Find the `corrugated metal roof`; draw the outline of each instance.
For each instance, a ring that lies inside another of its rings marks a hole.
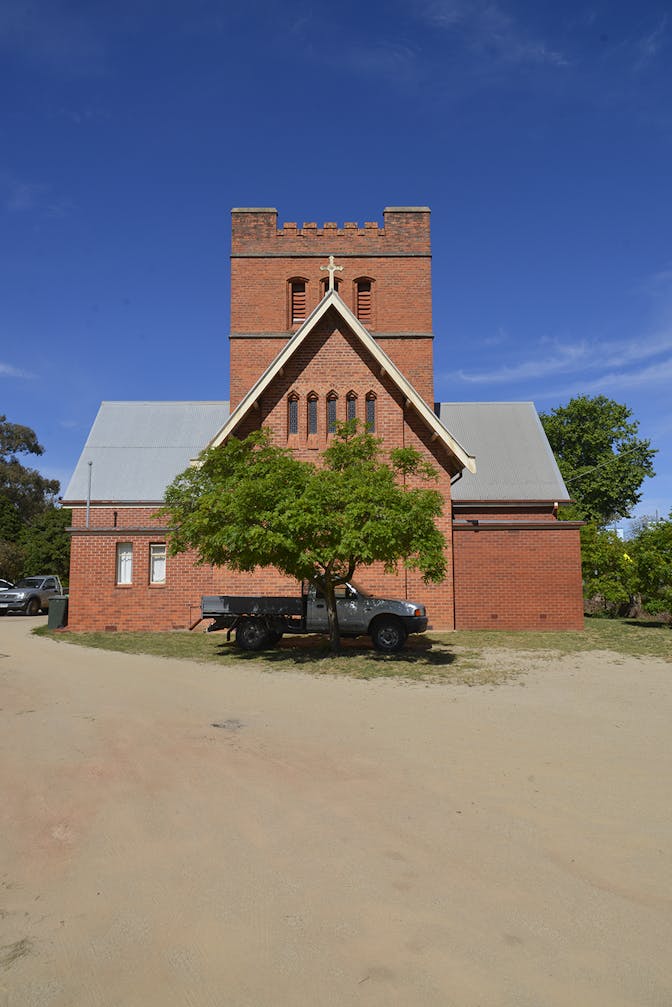
[[[86,500],[88,490],[89,462],[93,462],[91,470],[91,500],[161,502],[166,487],[208,443],[229,415],[229,402],[103,402],[64,496],[64,501]]]
[[[91,500],[161,502],[166,487],[210,441],[229,417],[229,402],[103,402],[64,496],[65,501],[86,500],[90,460],[92,464]],[[475,474],[465,471],[453,488],[454,500],[565,500],[569,498],[534,406],[531,402],[470,403],[437,403],[436,414],[455,439],[476,459],[478,470]]]
[[[454,484],[452,494],[454,500],[542,500],[567,501],[569,497],[533,402],[468,402],[464,403],[439,403],[435,408],[442,422],[476,459],[477,472],[473,474],[465,470],[461,479]]]

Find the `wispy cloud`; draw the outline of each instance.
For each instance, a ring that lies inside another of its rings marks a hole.
[[[6,172],[0,172],[0,203],[9,213],[16,214],[35,212],[46,218],[62,218],[68,216],[74,208],[74,202],[67,197],[54,194],[48,184],[25,179],[19,179]]]
[[[655,59],[665,44],[665,37],[667,29],[667,14],[664,14],[656,26],[647,34],[638,40],[636,44],[636,50],[638,54],[638,58],[635,65],[635,69],[643,69]]]
[[[611,385],[627,386],[628,382],[644,383],[659,380],[660,373],[667,376],[672,365],[672,332],[664,332],[645,339],[617,342],[596,341],[560,344],[553,340],[542,340],[536,345],[540,352],[548,345],[551,351],[514,364],[507,363],[489,370],[474,372],[459,370],[456,375],[462,381],[468,384],[495,385],[527,383],[531,381],[541,381],[560,375],[580,375],[582,388],[591,383],[597,387],[607,381]],[[631,367],[658,358],[656,363],[646,367]],[[586,375],[598,374],[600,375],[586,380]],[[629,368],[623,372],[618,368]]]
[[[418,8],[424,21],[434,27],[458,36],[470,48],[491,61],[513,65],[530,64],[564,67],[570,63],[565,54],[534,35],[496,3],[485,0],[431,0]]]
[[[26,379],[31,379],[35,376],[29,372],[23,370],[6,363],[0,362],[0,377]]]

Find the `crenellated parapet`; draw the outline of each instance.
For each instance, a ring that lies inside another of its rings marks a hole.
[[[422,206],[386,207],[383,212],[383,226],[376,221],[356,222],[345,222],[342,226],[335,222],[326,222],[320,226],[315,222],[286,222],[278,227],[278,211],[274,208],[259,207],[233,208],[232,213],[232,255],[322,255],[327,247],[329,254],[370,255],[430,255],[430,208]]]

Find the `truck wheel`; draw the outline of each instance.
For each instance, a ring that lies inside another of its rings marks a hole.
[[[377,650],[386,653],[392,653],[398,651],[403,648],[407,635],[403,624],[397,619],[393,617],[382,617],[374,623],[371,631],[371,635],[374,646]]]
[[[270,639],[269,632],[264,624],[259,619],[242,619],[236,630],[236,643],[241,649],[249,651],[260,651],[270,644]]]
[[[31,598],[28,602],[26,608],[26,615],[30,616],[34,616],[40,613],[40,603],[38,598]]]

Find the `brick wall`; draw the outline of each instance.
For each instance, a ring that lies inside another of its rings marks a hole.
[[[523,527],[496,528],[455,526],[454,531],[455,592],[455,624],[457,629],[583,629],[583,611],[579,532],[577,527],[565,522],[548,523],[528,522],[521,512],[520,522]]]

